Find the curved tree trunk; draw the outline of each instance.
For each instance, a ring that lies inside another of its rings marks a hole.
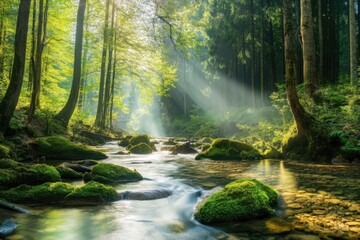
[[[313,26],[312,11],[311,0],[301,0],[301,24],[300,22],[301,28],[302,45],[303,59],[303,68],[304,84],[307,95],[313,99],[315,94],[316,88],[317,73],[316,68],[316,48],[314,36]]]
[[[79,94],[80,86],[81,75],[82,55],[82,47],[84,20],[85,11],[86,7],[86,0],[80,0],[78,9],[77,18],[76,36],[75,45],[74,63],[73,78],[71,90],[67,103],[64,107],[55,117],[64,127],[67,127],[70,119],[76,107],[77,102]]]
[[[20,3],[18,14],[16,30],[15,41],[14,47],[15,47],[13,66],[10,82],[4,97],[0,103],[0,132],[4,133],[7,129],[16,107],[20,94],[23,81],[26,53],[27,38],[29,17],[30,10],[31,4],[31,0],[21,0]]]

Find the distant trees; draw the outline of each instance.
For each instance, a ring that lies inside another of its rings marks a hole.
[[[31,3],[31,0],[21,0],[19,7],[17,20],[15,40],[14,47],[15,51],[14,54],[14,58],[10,83],[5,94],[0,103],[0,132],[4,133],[7,129],[10,121],[14,113],[20,94],[24,76],[25,66],[26,51],[27,39],[28,26]]]

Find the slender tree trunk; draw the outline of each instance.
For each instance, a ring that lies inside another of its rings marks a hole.
[[[36,42],[36,11],[36,0],[34,0],[33,3],[32,21],[31,40],[31,49],[29,69],[28,88],[29,91],[33,90],[32,89],[34,79],[35,65],[35,60]]]
[[[313,99],[314,99],[317,84],[316,83],[317,76],[316,65],[316,48],[314,36],[312,14],[312,8],[310,0],[301,0],[301,26],[300,31],[301,29],[302,44],[303,62],[303,66],[304,84],[307,95]]]
[[[113,70],[111,87],[111,91],[110,108],[110,115],[109,117],[110,129],[113,129],[113,110],[114,104],[115,86],[116,73],[117,55],[117,31],[115,28],[114,43],[114,53]]]
[[[79,94],[81,74],[82,60],[83,33],[84,23],[84,18],[86,6],[86,0],[80,0],[78,9],[77,18],[76,35],[75,44],[74,63],[73,78],[70,95],[66,104],[64,107],[55,117],[64,127],[67,127],[70,119],[76,107],[77,102]]]
[[[109,112],[110,99],[111,85],[111,79],[112,74],[111,73],[112,69],[113,53],[113,39],[114,35],[113,33],[114,29],[115,9],[115,3],[113,0],[112,5],[112,12],[111,23],[111,27],[109,35],[109,58],[108,62],[106,79],[105,83],[104,102],[104,107],[103,114],[101,122],[101,125],[104,127],[108,126]]]
[[[82,63],[82,73],[81,78],[79,98],[78,103],[78,107],[80,111],[83,111],[84,110],[85,102],[85,89],[87,77],[87,62],[89,46],[89,38],[87,34],[89,31],[89,23],[88,25],[89,17],[89,4],[86,8],[85,25],[85,32],[84,36],[85,42],[83,58]]]
[[[319,79],[320,83],[324,83],[324,38],[323,28],[322,13],[322,0],[318,0],[318,25],[319,43]]]
[[[358,79],[357,68],[358,68],[357,51],[356,29],[355,8],[355,2],[354,0],[350,0],[349,3],[349,16],[350,46],[350,83],[353,85],[357,83]]]
[[[0,103],[0,132],[5,133],[9,125],[11,119],[15,110],[20,94],[23,81],[24,71],[26,59],[26,50],[29,16],[31,4],[31,0],[21,0],[19,7],[17,20],[14,49],[15,48],[14,56],[13,69],[10,81],[10,83],[4,96]]]
[[[6,27],[4,19],[4,8],[3,4],[5,4],[2,2],[0,7],[0,83],[6,82],[4,80],[4,73],[5,51],[5,47],[6,41],[5,43],[6,31]],[[1,88],[1,84],[0,86]]]
[[[255,35],[254,16],[254,11],[253,0],[250,0],[250,5],[251,23],[251,87],[252,85],[251,90],[252,107],[255,108],[256,103],[255,100],[255,38],[254,40]]]
[[[265,92],[264,87],[264,68],[265,70],[264,63],[264,43],[265,45],[264,36],[264,14],[261,13],[260,21],[261,21],[260,33],[261,43],[260,62],[260,83],[261,101],[261,106],[265,105],[264,104],[264,96]],[[261,10],[262,12],[263,10],[264,5],[263,0],[260,0],[260,4]]]
[[[108,46],[108,28],[109,16],[110,0],[106,0],[105,21],[103,38],[104,38],[102,54],[101,67],[100,80],[99,93],[97,110],[95,122],[95,126],[98,127],[104,127],[102,124],[102,119],[104,108],[104,88],[105,82],[106,62]]]

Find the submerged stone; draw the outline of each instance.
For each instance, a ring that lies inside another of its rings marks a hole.
[[[229,222],[232,221],[246,220],[259,218],[267,216],[271,214],[275,211],[272,207],[277,203],[278,193],[270,187],[254,179],[241,179],[228,184],[223,189],[212,194],[205,199],[198,205],[194,214],[195,219],[203,223]]]
[[[114,164],[110,164],[100,163],[96,165],[93,168],[91,173],[86,173],[84,176],[84,180],[87,181],[94,181],[102,183],[113,183],[130,182],[134,182],[142,180],[143,178],[140,173],[139,173],[135,170],[131,170],[125,167],[119,166]]]
[[[106,159],[107,157],[103,152],[97,151],[85,146],[80,144],[76,144],[70,141],[63,137],[57,136],[52,136],[50,137],[46,137],[38,138],[30,144],[35,151],[38,157],[45,157],[46,160],[77,160],[92,159],[97,160]]]
[[[259,151],[250,145],[249,144],[234,140],[221,138],[219,139],[215,139],[210,146],[210,147],[198,154],[195,159],[198,160],[202,159],[223,160],[254,160],[263,158]]]

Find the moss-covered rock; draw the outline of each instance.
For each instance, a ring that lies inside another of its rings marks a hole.
[[[0,158],[8,158],[10,155],[10,148],[8,146],[0,144]]]
[[[144,134],[140,134],[142,135],[137,135],[132,137],[129,142],[131,144],[129,145],[135,146],[139,144],[144,143],[150,146],[151,145],[149,136]]]
[[[47,182],[51,182],[62,181],[59,172],[55,168],[55,167],[44,164],[34,164],[34,165],[18,163],[18,162],[8,159],[0,159],[0,186],[5,187],[12,187],[17,186],[23,184],[34,185],[41,184]]]
[[[92,159],[99,160],[108,158],[104,153],[91,149],[85,146],[80,144],[76,144],[62,137],[58,136],[53,136],[47,137],[38,138],[30,144],[36,153],[37,157],[44,157],[48,160],[77,160]]]
[[[130,143],[130,139],[134,136],[130,135],[128,135],[122,138],[118,141],[118,145],[124,147],[128,147]]]
[[[74,171],[74,170],[63,165],[60,165],[56,167],[56,169],[60,174],[62,179],[82,179],[83,175],[84,174]]]
[[[154,151],[153,150],[148,144],[144,143],[139,143],[141,144],[138,144],[129,148],[129,152],[133,154],[150,154]]]
[[[215,139],[212,143],[210,147],[196,156],[197,160],[203,159],[222,160],[244,160],[261,159],[263,158],[259,151],[250,145],[239,141],[227,139],[219,138],[221,139]]]
[[[283,154],[279,151],[274,148],[269,148],[271,149],[267,149],[264,153],[265,157],[268,159],[283,159]]]
[[[134,171],[124,167],[113,164],[110,164],[100,163],[96,165],[93,168],[91,173],[85,173],[84,178],[85,181],[94,181],[102,183],[113,183],[130,182],[134,182],[142,180],[143,178],[140,173],[138,173],[135,169]]]
[[[91,204],[96,203],[109,202],[119,200],[119,195],[113,187],[104,185],[93,181],[90,181],[83,186],[78,188],[75,188],[71,193],[66,196],[65,201],[67,203],[77,203],[86,204],[90,203]]]
[[[179,144],[172,149],[172,154],[190,154],[199,153],[191,146],[190,142],[187,142],[183,144]]]
[[[15,203],[58,203],[62,202],[64,198],[74,190],[74,188],[71,184],[59,182],[53,183],[45,183],[41,185],[34,186],[26,185],[24,184],[6,191],[2,192],[2,197],[6,200]]]
[[[76,161],[72,163],[77,164],[85,166],[93,166],[98,164],[99,162],[95,160],[79,160],[81,161]]]
[[[233,182],[227,185],[221,190],[211,195],[197,206],[194,216],[197,221],[204,223],[226,222],[252,219],[264,217],[271,214],[275,211],[272,207],[277,203],[278,193],[270,187],[254,179],[241,179]]]

